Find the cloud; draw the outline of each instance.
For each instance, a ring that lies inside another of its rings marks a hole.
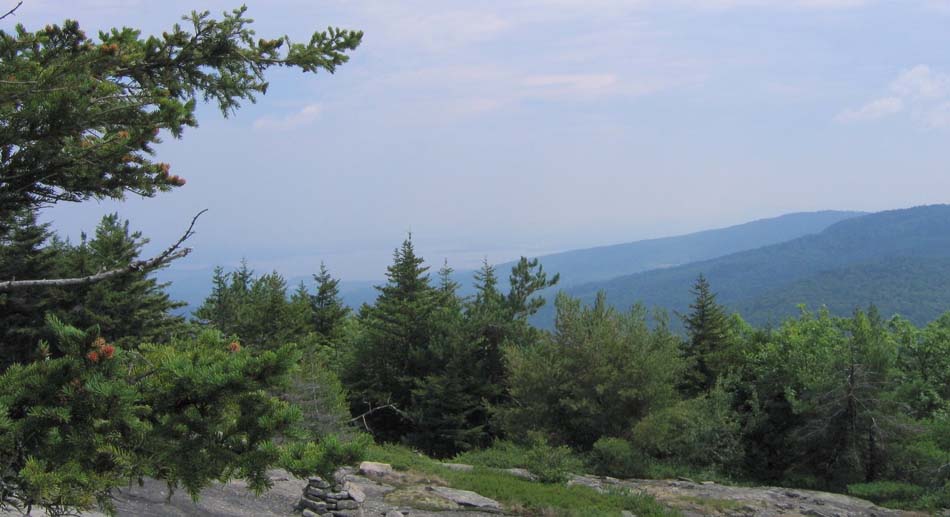
[[[950,75],[935,72],[927,65],[918,65],[901,73],[891,84],[890,89],[899,96],[911,98],[929,100],[945,98],[950,92]]]
[[[921,64],[900,72],[897,77],[889,83],[887,95],[871,101],[856,109],[845,110],[836,117],[837,122],[858,122],[875,120],[906,111],[917,122],[929,128],[940,128],[950,126],[950,75],[934,69],[927,65]]]
[[[854,122],[875,120],[898,113],[904,109],[904,103],[900,97],[886,97],[871,101],[859,108],[842,112],[835,118],[840,122]]]
[[[366,4],[360,7],[369,24],[365,28],[369,39],[378,39],[389,47],[393,44],[402,45],[432,53],[445,53],[464,46],[490,40],[514,26],[515,22],[509,13],[487,9],[474,10],[446,9],[441,5],[437,8],[418,2],[383,2]]]
[[[677,86],[686,81],[666,80],[654,77],[625,76],[615,72],[535,73],[495,65],[489,66],[454,66],[425,68],[396,73],[381,82],[392,90],[409,91],[405,99],[420,109],[444,116],[472,116],[505,109],[525,102],[540,101],[566,103],[595,101],[614,98],[643,96]]]
[[[279,118],[267,116],[259,118],[253,122],[254,129],[272,131],[285,131],[299,128],[312,124],[321,114],[324,108],[319,104],[310,104],[305,106],[295,113]]]
[[[552,98],[564,98],[593,97],[608,94],[615,92],[619,82],[618,77],[613,74],[556,74],[552,75],[529,75],[522,77],[519,81],[523,88],[522,95]]]

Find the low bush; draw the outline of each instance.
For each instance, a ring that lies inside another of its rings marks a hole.
[[[652,413],[637,423],[632,432],[632,443],[652,457],[665,462],[702,468],[712,466],[719,468],[735,465],[741,457],[741,431],[739,422],[731,407],[731,396],[718,386],[706,395],[685,401]]]
[[[620,478],[644,477],[648,467],[648,460],[642,452],[634,448],[628,441],[618,438],[600,438],[594,445],[588,456],[588,463],[591,469],[595,474]]]
[[[542,436],[536,435],[532,437],[532,443],[527,452],[525,468],[537,476],[540,481],[547,483],[558,483],[566,481],[572,473],[581,473],[583,469],[583,463],[568,446],[551,446]]]
[[[372,441],[368,435],[358,434],[345,440],[332,435],[325,437],[318,442],[293,443],[287,445],[283,451],[279,462],[281,467],[295,474],[303,476],[316,473],[328,479],[332,477],[333,473],[339,466],[356,464],[364,459],[368,447]]]
[[[489,448],[467,451],[456,456],[451,462],[494,468],[527,468],[528,460],[528,448],[509,441],[497,440]]]
[[[571,473],[581,473],[584,469],[584,461],[567,446],[553,446],[539,433],[530,433],[530,445],[522,445],[508,441],[496,441],[490,448],[465,452],[456,456],[452,461],[458,463],[462,463],[491,468],[524,468],[537,476],[542,482],[553,483],[566,481]]]

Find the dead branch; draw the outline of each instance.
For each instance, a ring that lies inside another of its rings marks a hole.
[[[17,9],[19,9],[23,3],[23,1],[21,0],[11,9],[6,13],[1,16],[0,15],[0,20],[2,20],[14,14]]]
[[[371,434],[374,434],[367,421],[367,416],[371,415],[376,412],[385,409],[390,409],[405,419],[411,422],[413,421],[409,415],[398,408],[395,403],[388,403],[384,405],[373,407],[371,403],[367,402],[369,410],[349,420],[350,423],[360,421],[365,429]]]
[[[152,270],[188,255],[193,250],[189,248],[181,248],[182,244],[195,233],[194,228],[197,219],[208,210],[204,209],[194,216],[188,228],[180,238],[175,243],[158,255],[149,259],[136,261],[125,266],[82,277],[54,279],[18,280],[13,279],[0,282],[0,292],[33,287],[64,287],[91,284],[125,274]]]

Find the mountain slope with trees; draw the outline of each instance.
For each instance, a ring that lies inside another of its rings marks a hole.
[[[818,233],[837,223],[866,214],[862,212],[828,210],[824,211],[792,213],[770,218],[756,220],[737,225],[675,236],[562,252],[539,257],[540,263],[550,272],[560,274],[563,286],[575,285],[604,280],[655,269],[672,267],[784,242],[804,236]],[[515,262],[498,264],[499,270],[508,270]]]
[[[755,324],[774,322],[798,312],[797,305],[804,302],[812,307],[827,305],[838,315],[847,315],[856,307],[874,303],[886,315],[898,313],[918,323],[932,320],[950,305],[950,290],[945,289],[950,273],[947,263],[950,258],[950,205],[931,205],[871,214],[840,221],[818,234],[714,259],[640,273],[568,288],[567,292],[591,304],[601,289],[617,307],[627,307],[638,302],[679,312],[685,312],[691,299],[690,286],[699,275],[705,275],[718,292],[720,302],[731,309],[740,309],[744,318]],[[539,314],[537,321],[549,325],[553,314],[549,311]]]

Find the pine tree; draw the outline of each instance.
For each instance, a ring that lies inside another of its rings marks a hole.
[[[530,260],[522,256],[519,261],[512,269],[510,277],[510,290],[508,296],[508,302],[512,315],[516,319],[525,320],[534,314],[544,306],[546,299],[536,294],[540,291],[556,285],[559,280],[559,274],[555,274],[549,279],[537,257]]]
[[[687,341],[685,345],[685,355],[691,366],[683,386],[684,392],[689,395],[696,395],[706,392],[714,386],[719,373],[716,367],[716,355],[724,352],[729,346],[730,328],[729,318],[724,308],[716,302],[716,297],[705,277],[701,273],[692,289],[694,300],[687,315],[681,317],[687,333]]]

